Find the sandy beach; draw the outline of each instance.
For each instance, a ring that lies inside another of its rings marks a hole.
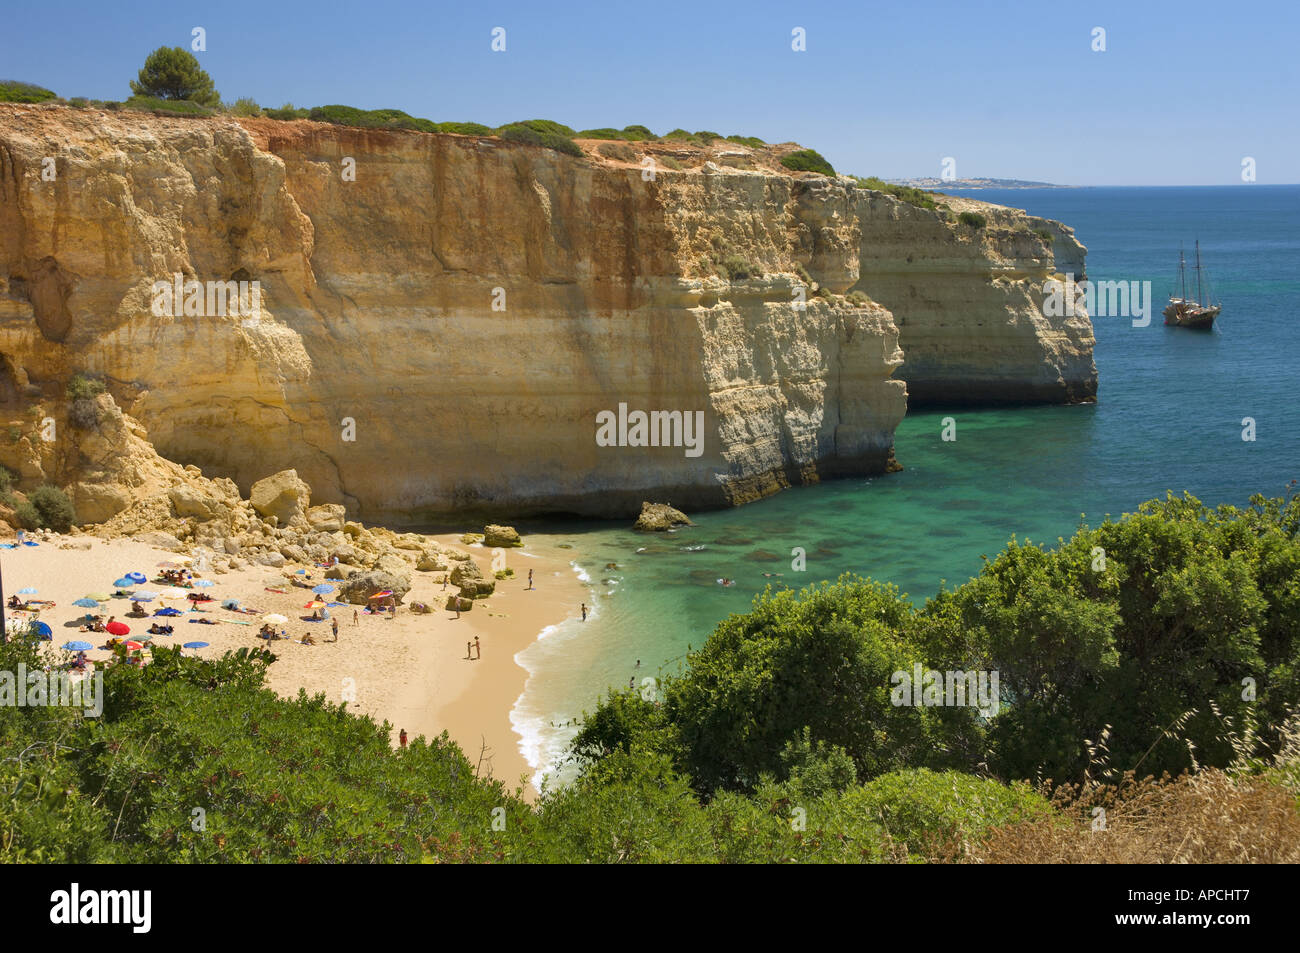
[[[311,566],[255,567],[207,575],[213,586],[194,590],[214,597],[201,612],[191,612],[185,598],[147,602],[148,618],[129,617],[130,598],[110,598],[103,612],[130,626],[130,639],[145,635],[151,622],[171,622],[175,634],[154,636],[156,644],[211,643],[186,652],[211,658],[242,647],[268,646],[256,636],[264,613],[282,613],[289,639],[268,643],[277,660],[269,670],[268,687],[289,698],[301,688],[337,703],[351,698],[350,708],[392,724],[394,745],[403,727],[412,741],[421,734],[431,739],[446,731],[482,773],[502,780],[510,789],[523,785],[527,797],[536,795],[527,779],[533,772],[522,753],[508,714],[524,688],[528,673],[513,660],[546,627],[577,615],[590,594],[569,565],[571,553],[530,549],[525,538],[524,548],[505,550],[506,564],[516,575],[497,582],[496,592],[460,615],[438,608],[425,615],[410,611],[413,601],[441,606],[455,586],[443,587],[444,571],[412,572],[412,587],[395,615],[372,615],[350,605],[327,609],[339,623],[339,641],[330,643],[330,621],[310,622],[311,586],[326,582],[323,570]],[[114,593],[113,581],[131,571],[147,574],[150,582],[134,588],[159,592],[169,584],[157,581],[158,564],[175,559],[176,554],[134,540],[52,535],[31,537],[39,546],[0,550],[6,600],[26,587],[38,590],[28,598],[54,601],[38,617],[53,629],[52,649],[76,639],[96,645],[86,656],[100,665],[111,657],[104,634],[77,631],[86,613],[96,611],[71,604],[89,593]],[[463,545],[458,534],[432,537],[442,544],[468,553],[490,579],[492,552],[481,545]],[[219,607],[227,598],[258,611],[245,615]],[[176,606],[184,614],[168,619],[151,617],[162,606]],[[534,590],[527,589],[529,568],[534,570]],[[478,658],[466,648],[478,640]],[[197,624],[197,618],[213,619],[214,625]],[[310,633],[315,645],[301,642]]]

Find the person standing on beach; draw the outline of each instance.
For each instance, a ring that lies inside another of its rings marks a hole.
[[[336,618],[331,620],[333,637],[332,641],[337,642],[338,638],[339,626]]]
[[[587,613],[588,611],[584,601],[581,606],[582,618],[583,621],[586,621],[587,617]]]
[[[354,609],[354,626],[359,624],[359,611],[356,609]]]
[[[475,659],[481,659],[481,648],[478,635],[474,638]]]
[[[467,641],[467,651],[466,660],[473,660],[472,646],[471,642]]]
[[[408,741],[408,736],[406,731],[403,727],[400,732],[399,739],[399,744],[402,749],[406,749]]]
[[[534,570],[530,568],[528,572],[528,583],[527,590],[534,590],[533,579]]]

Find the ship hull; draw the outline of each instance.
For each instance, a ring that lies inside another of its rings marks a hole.
[[[1222,310],[1218,307],[1203,308],[1180,302],[1172,302],[1163,311],[1166,325],[1198,330],[1211,330],[1215,319]]]

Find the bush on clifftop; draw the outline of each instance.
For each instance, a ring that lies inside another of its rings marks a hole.
[[[835,172],[830,163],[814,150],[799,150],[782,157],[780,161],[782,166],[793,171],[804,171],[817,173],[828,176],[834,176]]]
[[[19,81],[5,80],[0,82],[0,102],[21,103],[38,103],[58,98],[56,94],[52,91],[36,85]]]
[[[163,100],[186,101],[206,106],[216,107],[220,105],[220,97],[210,76],[201,67],[197,59],[191,52],[180,47],[160,47],[149,54],[136,80],[129,83],[133,95]]]

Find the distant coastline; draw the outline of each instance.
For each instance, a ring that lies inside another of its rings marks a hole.
[[[970,178],[946,179],[935,177],[922,177],[920,178],[888,179],[884,180],[891,184],[924,189],[1047,189],[1072,188],[1070,186],[1026,180],[995,178]]]

